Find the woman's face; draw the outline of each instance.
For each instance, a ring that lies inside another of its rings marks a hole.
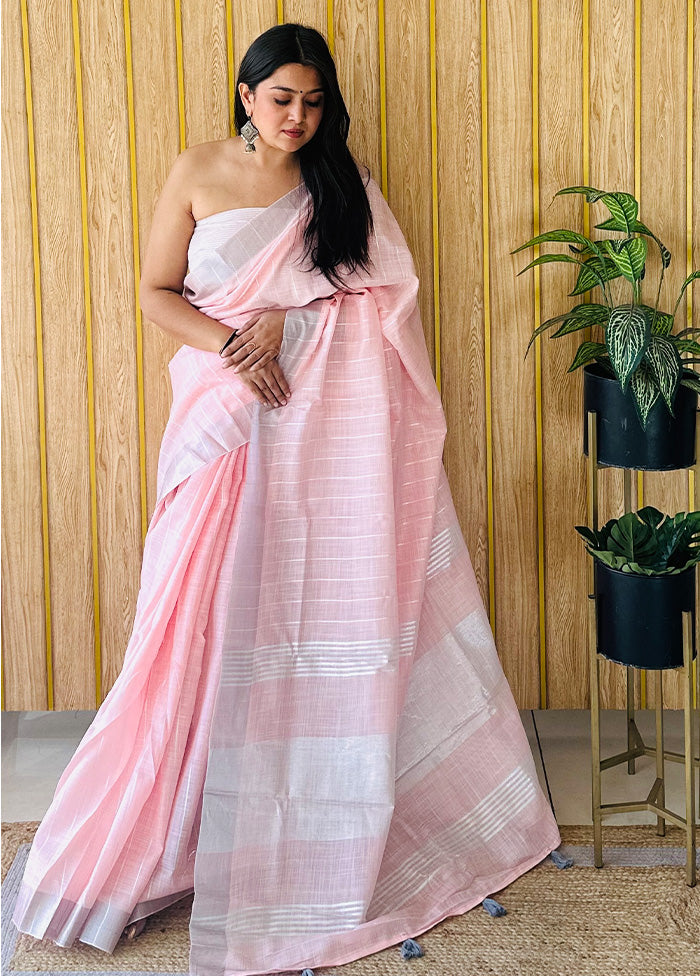
[[[269,146],[293,153],[310,141],[318,129],[322,117],[324,96],[321,76],[315,68],[290,63],[282,66],[266,79],[258,84],[253,93],[244,83],[238,87],[244,107],[260,134],[260,138]]]

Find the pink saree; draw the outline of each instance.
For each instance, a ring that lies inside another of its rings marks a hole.
[[[222,212],[196,224],[184,294],[203,311],[235,328],[259,308],[288,308],[280,360],[293,393],[283,409],[261,408],[217,356],[183,346],[171,363],[174,398],[159,465],[159,499],[148,534],[134,628],[122,672],[67,769],[32,847],[15,914],[19,930],[66,945],[78,939],[111,952],[126,923],[150,914],[194,890],[191,924],[191,973],[197,976],[247,976],[342,964],[426,931],[444,917],[465,912],[536,864],[559,844],[559,833],[538,781],[519,715],[499,663],[441,464],[444,419],[427,357],[416,304],[417,280],[404,240],[378,189],[369,183],[374,222],[370,274],[355,274],[342,294],[299,264],[306,193],[298,188],[264,210]]]

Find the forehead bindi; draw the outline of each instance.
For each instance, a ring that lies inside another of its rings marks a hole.
[[[279,91],[289,94],[296,94],[307,95],[323,93],[323,86],[321,77],[315,68],[299,65],[284,65],[272,74],[267,80],[266,86],[271,90]]]

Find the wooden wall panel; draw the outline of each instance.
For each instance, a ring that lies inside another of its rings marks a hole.
[[[76,83],[71,8],[69,4],[36,3],[29,10],[29,30],[34,98],[46,388],[47,456],[51,573],[52,649],[56,709],[93,707],[95,700],[93,554],[90,516],[90,470],[84,276]]]
[[[351,120],[350,148],[380,182],[386,165],[388,198],[408,239],[421,280],[420,304],[431,357],[437,331],[442,392],[449,428],[444,459],[482,593],[493,602],[499,653],[520,705],[576,708],[587,705],[585,555],[572,530],[585,512],[579,377],[564,374],[579,338],[542,342],[541,361],[523,355],[536,315],[535,278],[515,276],[526,260],[509,252],[532,233],[539,201],[541,229],[584,221],[579,200],[549,201],[558,187],[584,179],[607,188],[633,189],[638,172],[644,219],[658,227],[674,252],[670,292],[683,280],[687,258],[687,193],[691,177],[694,265],[700,264],[699,0],[694,0],[694,113],[687,122],[688,0],[575,1],[564,9],[551,0],[448,3],[444,0],[385,0],[381,22],[379,0],[212,0],[99,0],[27,0],[35,118],[39,244],[44,344],[51,657],[57,708],[93,707],[100,673],[105,693],[120,667],[134,609],[144,517],[155,505],[157,454],[170,403],[167,363],[177,344],[139,317],[136,282],[155,200],[181,147],[229,134],[233,80],[242,55],[257,35],[282,19],[304,21],[332,38]],[[17,260],[3,263],[4,379],[3,618],[6,708],[42,708],[48,705],[37,386],[27,131],[18,0],[12,0],[3,22],[3,184],[5,191],[4,245]],[[692,480],[685,474],[644,476],[642,499],[674,511],[687,506]],[[545,268],[540,282],[540,319],[560,311],[569,281]],[[622,475],[601,471],[603,520],[622,511]],[[604,705],[623,704],[623,671],[606,665],[602,680]],[[641,101],[635,102],[635,25],[640,28]],[[76,82],[73,15],[79,19],[81,83]],[[679,704],[677,681],[668,679],[667,700]],[[639,139],[635,140],[635,107],[640,109]],[[685,172],[690,137],[692,174]],[[487,257],[491,284],[484,295]],[[541,652],[547,668],[540,688]]]
[[[214,139],[225,139],[229,134],[229,98],[226,35],[226,15],[225,0],[210,0],[205,5],[195,0],[182,0],[182,22],[186,133],[187,145],[193,145]]]
[[[635,72],[634,47],[635,27],[633,2],[617,5],[612,10],[605,0],[590,0],[590,185],[606,189],[634,190],[634,161],[635,157],[634,112]],[[600,524],[623,513],[623,476],[619,470],[601,469],[599,478],[600,490]],[[602,661],[600,674],[601,700],[603,707],[623,707],[625,682],[624,670]],[[600,204],[590,207],[590,227],[604,219],[605,212]]]
[[[175,29],[172,0],[149,0],[148,5],[134,3],[130,9],[133,70],[136,169],[138,198],[137,212],[140,254],[142,258],[148,237],[154,205],[169,171],[179,151],[178,92]],[[143,393],[145,412],[147,495],[148,518],[152,515],[156,499],[156,477],[158,453],[171,402],[169,375],[165,365],[178,349],[177,342],[151,323],[143,321]]]
[[[36,351],[31,204],[20,1],[16,0],[3,8],[2,79],[4,110],[2,129],[2,192],[4,207],[2,226],[2,389],[3,393],[2,442],[4,486],[2,496],[2,570],[5,583],[2,589],[4,668],[4,698],[20,710],[48,707],[46,649],[39,423],[37,406],[38,376]]]
[[[490,245],[492,332],[492,392],[494,448],[493,454],[494,488],[495,634],[500,657],[509,680],[518,690],[522,707],[539,707],[539,623],[538,619],[535,401],[534,360],[522,360],[533,325],[533,289],[531,276],[515,281],[523,256],[512,257],[510,251],[533,234],[532,182],[531,92],[520,80],[532,76],[530,8],[526,5],[488,5],[488,65]]]
[[[135,310],[130,189],[131,185],[123,12],[120,6],[86,4],[82,7],[80,27],[85,117],[89,120],[85,133],[92,326],[92,350],[96,381],[94,394],[96,457],[97,537],[99,548],[99,581],[101,678],[106,692],[119,674],[131,628],[138,589],[141,539],[140,470],[135,349]]]
[[[305,26],[312,27],[328,38],[328,5],[326,0],[284,0],[283,7],[284,23],[299,23]]]
[[[388,172],[388,200],[411,250],[420,280],[419,302],[429,355],[434,358],[433,313],[433,286],[432,194],[429,43],[429,8],[425,0],[385,0],[386,61]]]
[[[566,374],[583,337],[583,332],[550,341],[551,331],[541,341],[542,411],[544,420],[542,434],[544,485],[544,516],[546,681],[548,707],[561,707],[571,700],[571,688],[587,688],[589,663],[581,647],[587,625],[587,606],[580,596],[586,592],[588,557],[572,527],[586,522],[586,468],[582,450],[582,374]],[[582,134],[582,25],[583,6],[581,0],[570,7],[571,16],[562,21],[558,0],[539,0],[540,73],[539,102],[539,177],[540,209],[546,229],[568,226],[582,231],[582,205],[580,197],[553,197],[559,188],[583,183]],[[571,300],[567,296],[575,281],[574,269],[557,265],[541,269],[541,321],[561,313]]]
[[[373,178],[381,185],[381,153],[379,56],[378,33],[378,11],[375,4],[367,0],[350,0],[334,4],[334,32],[336,59],[339,83],[351,118],[349,145],[356,159],[368,167]]]
[[[482,219],[480,39],[480,4],[475,0],[456,9],[451,3],[441,0],[437,5],[438,166],[441,294],[442,386],[448,428],[444,460],[459,518],[470,552],[483,600],[488,604],[488,542],[487,517],[485,359],[483,320]],[[463,136],[455,139],[456,119]]]

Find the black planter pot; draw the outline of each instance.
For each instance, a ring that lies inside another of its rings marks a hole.
[[[612,569],[595,559],[595,581],[598,652],[608,659],[624,665],[655,670],[682,667],[683,663],[682,613],[689,610],[692,614],[692,636],[693,658],[696,654],[695,585],[696,574],[694,566],[677,575],[651,577],[639,576]]]
[[[599,464],[641,470],[671,470],[688,467],[695,463],[695,431],[697,407],[697,393],[683,386],[679,387],[674,404],[674,417],[670,415],[665,404],[659,399],[650,412],[646,430],[641,426],[630,390],[623,394],[617,380],[609,376],[597,363],[584,367],[584,454],[588,454],[587,416],[590,411],[597,413],[597,451]]]

